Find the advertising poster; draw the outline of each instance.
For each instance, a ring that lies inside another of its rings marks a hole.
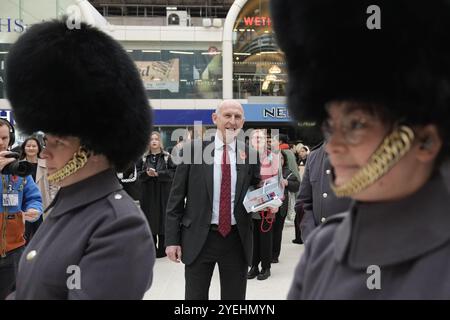
[[[147,90],[168,90],[173,93],[179,93],[179,59],[172,59],[167,61],[135,61],[141,75],[144,85]]]

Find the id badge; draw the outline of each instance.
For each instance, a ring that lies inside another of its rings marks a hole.
[[[6,207],[10,206],[10,207],[14,206],[18,206],[19,198],[19,194],[15,192],[11,192],[13,193],[2,194],[2,200],[3,206],[7,206]]]

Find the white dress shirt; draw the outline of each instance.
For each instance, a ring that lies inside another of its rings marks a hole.
[[[215,143],[214,158],[213,196],[213,208],[211,224],[219,224],[220,193],[222,173],[221,168],[224,144],[216,132],[214,143]],[[227,149],[229,157],[230,162],[231,176],[231,224],[235,226],[236,222],[234,215],[234,207],[236,184],[237,175],[236,168],[236,140],[232,140],[234,141],[227,145]]]

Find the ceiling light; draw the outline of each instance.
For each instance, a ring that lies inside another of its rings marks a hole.
[[[170,51],[170,53],[175,54],[180,54],[193,55],[194,53],[195,52],[181,51]]]

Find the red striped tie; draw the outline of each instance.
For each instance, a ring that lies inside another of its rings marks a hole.
[[[225,238],[231,230],[231,176],[230,161],[228,153],[226,144],[224,144],[222,161],[221,168],[222,173],[220,194],[219,217],[219,223],[218,230],[220,234]]]

